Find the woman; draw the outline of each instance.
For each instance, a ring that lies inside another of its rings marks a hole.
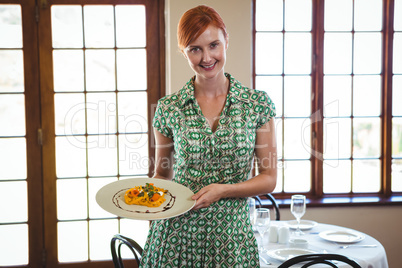
[[[159,100],[153,124],[156,142],[156,165],[154,177],[168,179],[184,185],[196,193],[192,198],[197,202],[192,210],[175,218],[153,221],[142,258],[142,267],[259,267],[257,244],[248,217],[247,197],[272,192],[276,184],[276,148],[274,124],[275,107],[266,93],[245,87],[224,71],[229,40],[225,25],[217,12],[212,8],[205,6],[199,6],[187,11],[182,17],[178,26],[179,47],[195,74],[181,90]],[[256,177],[249,178],[254,157],[257,161],[259,173]],[[171,161],[165,161],[174,155],[173,176]]]

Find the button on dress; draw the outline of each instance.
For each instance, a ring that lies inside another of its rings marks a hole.
[[[182,184],[196,193],[202,188],[212,183],[233,184],[245,181],[249,178],[254,155],[256,136],[256,130],[275,116],[275,107],[269,96],[265,92],[247,88],[230,75],[225,73],[230,82],[228,95],[215,132],[212,131],[194,96],[194,77],[190,79],[182,89],[159,100],[153,123],[154,128],[174,141],[174,160],[175,158],[173,181]],[[259,260],[256,240],[253,233],[248,216],[248,206],[245,198],[224,198],[206,208],[191,210],[174,218],[152,221],[149,233],[142,257],[141,267],[259,267]]]

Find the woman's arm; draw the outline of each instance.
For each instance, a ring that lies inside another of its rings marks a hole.
[[[193,196],[193,200],[198,200],[194,208],[195,209],[206,207],[222,198],[233,197],[246,197],[269,193],[273,191],[276,185],[277,173],[277,152],[274,117],[258,130],[257,131],[255,153],[259,174],[256,176],[244,182],[233,184],[212,184],[203,188]]]
[[[173,156],[174,148],[173,139],[163,136],[159,131],[154,128],[155,144],[155,168],[153,178],[157,178],[171,180],[173,173]]]

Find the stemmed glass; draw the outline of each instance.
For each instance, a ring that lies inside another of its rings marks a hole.
[[[306,208],[306,197],[303,195],[292,195],[291,200],[291,212],[295,217],[297,221],[297,228],[294,234],[298,236],[304,234],[300,229],[300,223],[301,217],[305,214]]]
[[[263,244],[263,240],[265,232],[269,229],[270,223],[270,213],[269,209],[263,208],[258,208],[257,207],[256,212],[255,226],[261,237],[261,241],[260,245],[258,249],[261,254],[264,250],[265,250]]]

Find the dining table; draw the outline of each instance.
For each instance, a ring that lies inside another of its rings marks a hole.
[[[269,232],[265,233],[263,239],[257,232],[255,233],[259,246],[263,245],[264,250],[260,255],[260,261],[261,267],[266,268],[277,267],[287,259],[300,254],[319,253],[331,253],[344,255],[354,260],[360,264],[362,268],[388,268],[388,263],[385,249],[380,242],[371,236],[357,230],[335,225],[305,220],[301,226],[303,234],[296,235],[295,230],[296,226],[295,221],[271,221],[270,226],[275,226],[269,230],[273,233],[278,230],[283,232],[289,230],[289,239],[279,241],[284,243],[275,242],[275,236],[270,236]],[[340,267],[351,267],[347,265],[343,266],[342,261],[336,264]],[[305,245],[295,243],[300,241],[306,243]],[[350,234],[351,239],[349,242],[347,234]]]

